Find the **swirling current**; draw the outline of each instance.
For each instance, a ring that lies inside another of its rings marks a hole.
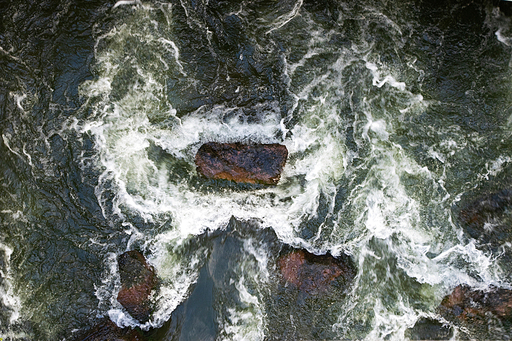
[[[410,330],[422,318],[438,320],[453,328],[453,339],[511,339],[512,330],[490,325],[477,335],[440,316],[436,307],[460,284],[483,289],[493,287],[512,289],[511,232],[495,247],[487,247],[467,231],[458,213],[480,197],[510,188],[512,176],[512,22],[494,1],[479,0],[371,0],[363,1],[325,0],[232,0],[106,1],[0,1],[0,338],[4,340],[71,340],[105,316],[121,327],[166,328],[188,301],[183,327],[154,336],[154,340],[199,340],[198,327],[204,340],[400,340],[411,337]],[[315,306],[279,298],[276,289],[276,243],[303,248],[313,253],[349,254],[358,270],[347,296],[338,300],[315,300]],[[290,153],[278,186],[252,188],[200,179],[193,159],[202,142],[284,143]],[[142,251],[156,270],[161,286],[154,300],[157,307],[149,322],[141,323],[130,317],[116,299],[120,284],[116,256],[134,248]],[[247,227],[224,242],[206,240],[205,234],[225,231],[238,224]],[[207,281],[204,264],[214,272]],[[505,219],[509,219],[512,207],[504,208]]]

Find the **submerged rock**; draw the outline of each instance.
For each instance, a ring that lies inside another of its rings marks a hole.
[[[439,308],[440,314],[447,319],[464,323],[465,324],[486,324],[490,319],[495,318],[503,321],[512,319],[512,290],[500,288],[491,287],[488,291],[476,290],[464,285],[459,285],[454,289],[452,293],[444,298]]]
[[[223,179],[237,182],[258,184],[273,185],[277,184],[286,161],[288,153],[287,149],[284,145],[276,144],[268,144],[248,145],[237,143],[221,143],[211,142],[202,145],[197,152],[195,159],[198,174],[211,179]]]
[[[407,331],[407,335],[409,339],[414,340],[447,340],[451,339],[453,335],[453,331],[451,327],[436,320],[429,319],[425,318],[420,318],[412,328]]]
[[[273,287],[266,303],[266,315],[269,321],[266,327],[269,331],[265,340],[334,340],[339,338],[337,331],[332,326],[339,322],[340,311],[345,308],[346,298],[354,281],[356,273],[356,268],[350,257],[346,255],[335,257],[329,254],[321,255],[315,255],[305,250],[293,248],[284,244],[275,261],[276,279],[273,283]]]
[[[278,261],[279,269],[283,279],[287,285],[309,294],[317,294],[324,293],[330,290],[332,285],[340,285],[345,288],[349,286],[356,274],[356,270],[349,256],[343,255],[337,258],[328,254],[322,255],[315,255],[304,250],[295,250],[285,255],[280,257]]]
[[[473,201],[462,209],[459,213],[459,219],[461,226],[468,235],[477,241],[476,246],[485,253],[493,254],[497,259],[497,261],[503,270],[502,279],[507,280],[512,279],[512,272],[509,265],[512,259],[512,190],[508,189],[503,190],[481,197]]]
[[[127,310],[130,315],[141,322],[145,322],[149,319],[152,309],[149,299],[151,292],[157,285],[154,268],[147,263],[145,258],[140,252],[133,250],[121,254],[118,258],[119,269],[122,287],[117,298],[118,302]]]
[[[496,221],[500,219],[506,211],[508,209],[512,207],[512,190],[508,189],[505,189],[495,193],[488,195],[476,200],[460,211],[459,218],[469,231],[470,235],[475,238],[489,231],[489,226],[496,225]]]
[[[144,341],[145,339],[142,332],[139,330],[128,328],[120,328],[113,322],[108,319],[102,319],[93,329],[86,333],[74,339],[76,341],[140,341]]]

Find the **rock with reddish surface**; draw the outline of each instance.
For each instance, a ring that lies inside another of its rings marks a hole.
[[[486,324],[490,318],[496,318],[500,320],[510,320],[512,317],[512,290],[501,288],[492,287],[485,291],[473,289],[465,285],[459,285],[454,289],[452,293],[444,298],[439,308],[440,314],[448,320],[456,321],[467,324]]]
[[[287,149],[284,145],[276,144],[263,144],[249,145],[238,143],[225,143],[209,142],[201,146],[198,151],[195,158],[195,162],[198,174],[210,179],[222,179],[234,181],[240,183],[245,183],[271,185],[277,184],[286,161],[288,153]]]
[[[152,310],[150,299],[151,292],[155,287],[157,283],[153,267],[149,265],[144,257],[140,252],[133,250],[121,254],[118,258],[119,269],[122,286],[117,298],[118,302],[125,308],[132,317],[142,322],[148,321]]]
[[[108,319],[103,319],[91,330],[80,336],[74,339],[77,341],[143,341],[145,340],[142,331],[130,328],[120,328],[114,323]]]
[[[294,250],[280,257],[278,261],[279,270],[285,285],[292,288],[308,294],[315,295],[325,293],[332,289],[333,285],[344,288],[348,288],[356,274],[356,270],[349,256],[343,255],[339,257],[334,257],[328,254],[322,255],[315,255],[304,250]]]
[[[502,190],[482,197],[474,201],[459,212],[459,218],[470,235],[474,238],[478,238],[486,234],[488,235],[493,234],[499,239],[504,236],[498,234],[495,230],[508,230],[511,228],[504,228],[499,225],[509,225],[503,222],[504,213],[512,208],[512,190],[508,189],[504,189]],[[492,229],[488,228],[493,225]]]

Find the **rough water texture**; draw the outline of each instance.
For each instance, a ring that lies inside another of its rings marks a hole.
[[[138,341],[142,341],[146,340],[143,335],[141,331],[134,330],[130,328],[120,328],[114,323],[107,319],[102,321],[95,326],[92,330],[81,336],[75,339],[75,341]]]
[[[403,340],[420,321],[428,320],[451,331],[454,339],[511,339],[510,324],[488,308],[478,328],[470,328],[458,319],[444,319],[439,310],[443,298],[466,285],[475,301],[482,293],[512,289],[512,252],[510,196],[512,173],[512,25],[505,6],[494,1],[371,0],[360,2],[336,0],[237,1],[195,0],[102,1],[44,0],[1,3],[0,14],[0,338],[7,340],[69,340],[107,317],[120,328],[139,328],[155,339],[268,340],[298,339],[317,340]],[[210,142],[285,145],[289,155],[278,183],[270,186],[204,179],[196,173],[195,156],[201,145]],[[308,295],[282,280],[278,259],[284,250],[301,249],[316,255],[350,256],[358,270],[348,289],[336,285],[321,295]],[[135,320],[117,300],[122,283],[116,256],[133,249],[141,250],[158,274],[160,284],[152,299],[155,309],[146,323]]]
[[[278,183],[287,158],[288,153],[286,146],[277,144],[249,145],[243,145],[238,143],[230,144],[222,144],[213,142],[209,142],[200,147],[195,157],[195,163],[199,174],[211,179],[220,179],[231,180],[236,182],[255,183],[270,185],[274,185]]]

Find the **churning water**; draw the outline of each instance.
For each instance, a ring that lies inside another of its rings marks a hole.
[[[214,298],[196,301],[197,312],[211,304],[216,315],[212,334],[219,340],[310,339],[402,339],[420,317],[435,317],[440,300],[462,282],[481,289],[493,285],[512,288],[512,272],[502,256],[512,251],[508,242],[496,253],[488,252],[466,234],[457,217],[460,207],[484,193],[510,187],[512,172],[512,24],[491,1],[343,1],[337,0],[233,1],[195,0],[94,2],[49,1],[2,5],[0,29],[0,179],[0,336],[7,340],[69,340],[76,331],[93,325],[100,316],[108,316],[120,326],[161,327],[189,294],[207,264],[213,275]],[[275,299],[275,244],[268,235],[275,233],[279,242],[319,253],[350,254],[359,269],[348,296],[339,300],[315,300],[315,306]],[[202,142],[284,143],[290,154],[278,186],[254,188],[201,179],[195,172],[194,157]],[[116,256],[135,247],[144,251],[163,283],[156,298],[157,310],[150,321],[142,325],[126,314],[116,298],[120,286]],[[243,222],[250,227],[221,247],[204,236]]]

